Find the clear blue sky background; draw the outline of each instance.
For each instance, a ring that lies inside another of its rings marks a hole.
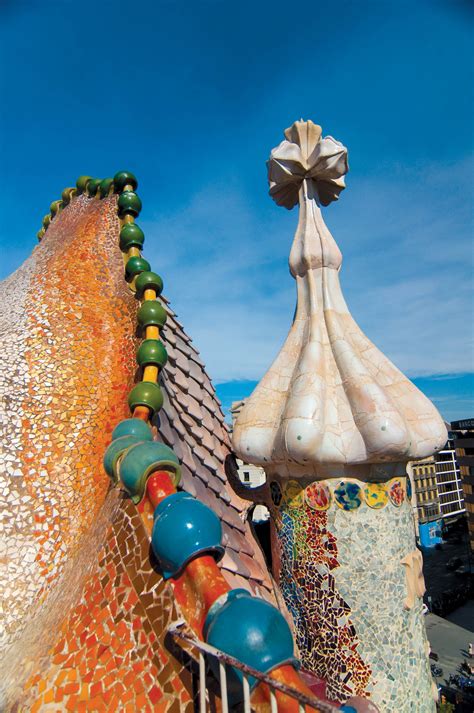
[[[267,195],[265,162],[271,148],[281,141],[283,129],[300,117],[311,118],[348,147],[351,170],[341,200],[325,210],[325,217],[343,252],[342,284],[351,312],[369,337],[435,401],[447,419],[473,416],[472,185],[472,4],[456,0],[292,3],[284,2],[106,2],[87,4],[64,0],[1,0],[0,7],[2,217],[0,278],[15,270],[30,253],[49,203],[82,172],[103,178],[124,167],[137,173],[144,207],[141,219],[147,237],[145,254],[164,277],[167,295],[201,352],[224,403],[246,396],[275,356],[288,330],[294,307],[294,283],[288,273],[287,260],[297,215],[275,206]]]

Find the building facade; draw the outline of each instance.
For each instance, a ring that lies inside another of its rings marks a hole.
[[[463,490],[465,507],[467,514],[470,543],[471,548],[474,552],[474,419],[466,419],[457,421],[451,423],[451,433],[459,467],[460,478]]]
[[[435,459],[437,486],[439,496],[440,514],[444,521],[446,526],[449,526],[449,521],[465,513],[465,505],[460,470],[457,458],[454,442],[454,435],[450,430],[448,433],[448,440],[443,449],[436,454]]]
[[[412,462],[412,471],[417,510],[417,516],[419,525],[434,521],[440,519],[441,513],[437,481],[436,466],[434,456],[429,456],[431,457]]]
[[[416,507],[415,519],[417,523],[420,543],[424,547],[431,547],[442,541],[442,523],[436,471],[435,457],[431,456],[411,463],[411,471],[414,489],[414,503]]]

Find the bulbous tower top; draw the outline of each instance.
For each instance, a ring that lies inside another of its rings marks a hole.
[[[342,260],[341,252],[322,218],[321,207],[337,199],[345,186],[344,177],[348,170],[347,149],[331,137],[322,138],[322,128],[309,121],[298,121],[285,131],[285,140],[272,151],[267,165],[271,196],[277,204],[291,209],[299,202],[299,220],[289,258],[290,270],[297,285],[297,306],[294,320],[282,349],[240,412],[234,428],[234,449],[244,461],[264,466],[265,470],[289,477],[326,477],[338,474],[370,479],[392,478],[396,466],[404,469],[407,461],[428,456],[443,446],[447,437],[444,422],[434,406],[369,340],[354,321],[343,298],[338,275]]]

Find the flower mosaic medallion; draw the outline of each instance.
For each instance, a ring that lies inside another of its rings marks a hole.
[[[321,481],[317,481],[306,487],[305,492],[305,500],[309,507],[317,511],[325,511],[330,507],[332,499],[331,491],[327,484]]]
[[[283,495],[283,498],[286,505],[291,508],[301,508],[304,503],[303,492],[303,488],[296,480],[291,480],[287,482]]]
[[[348,481],[341,481],[335,489],[334,493],[335,501],[340,508],[346,511],[352,511],[358,509],[362,503],[363,497],[362,489],[355,483]]]
[[[397,507],[401,506],[404,500],[405,494],[403,486],[400,480],[396,479],[389,482],[388,485],[388,492],[389,498],[393,505]]]
[[[369,483],[365,486],[364,493],[366,502],[369,507],[376,509],[383,508],[388,502],[388,495],[385,483]]]

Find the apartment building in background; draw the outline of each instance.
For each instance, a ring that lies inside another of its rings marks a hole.
[[[460,474],[460,478],[463,491],[465,507],[467,513],[469,536],[471,549],[474,551],[474,418],[451,422],[451,434]]]
[[[414,494],[415,516],[419,535],[420,545],[424,547],[430,547],[442,542],[442,522],[438,490],[435,458],[432,456],[427,458],[411,462],[411,471]]]
[[[474,418],[445,424],[448,430],[448,440],[442,450],[433,456],[417,461],[412,461],[409,465],[408,471],[411,476],[413,491],[412,503],[420,545],[424,547],[430,547],[442,542],[443,531],[449,530],[460,519],[465,518],[467,510],[471,547],[474,551]]]
[[[435,455],[436,476],[440,507],[440,513],[446,527],[457,518],[464,515],[465,511],[464,495],[462,485],[460,469],[457,458],[454,442],[454,435],[451,430],[450,424],[447,423],[448,431],[448,440],[443,449]]]

